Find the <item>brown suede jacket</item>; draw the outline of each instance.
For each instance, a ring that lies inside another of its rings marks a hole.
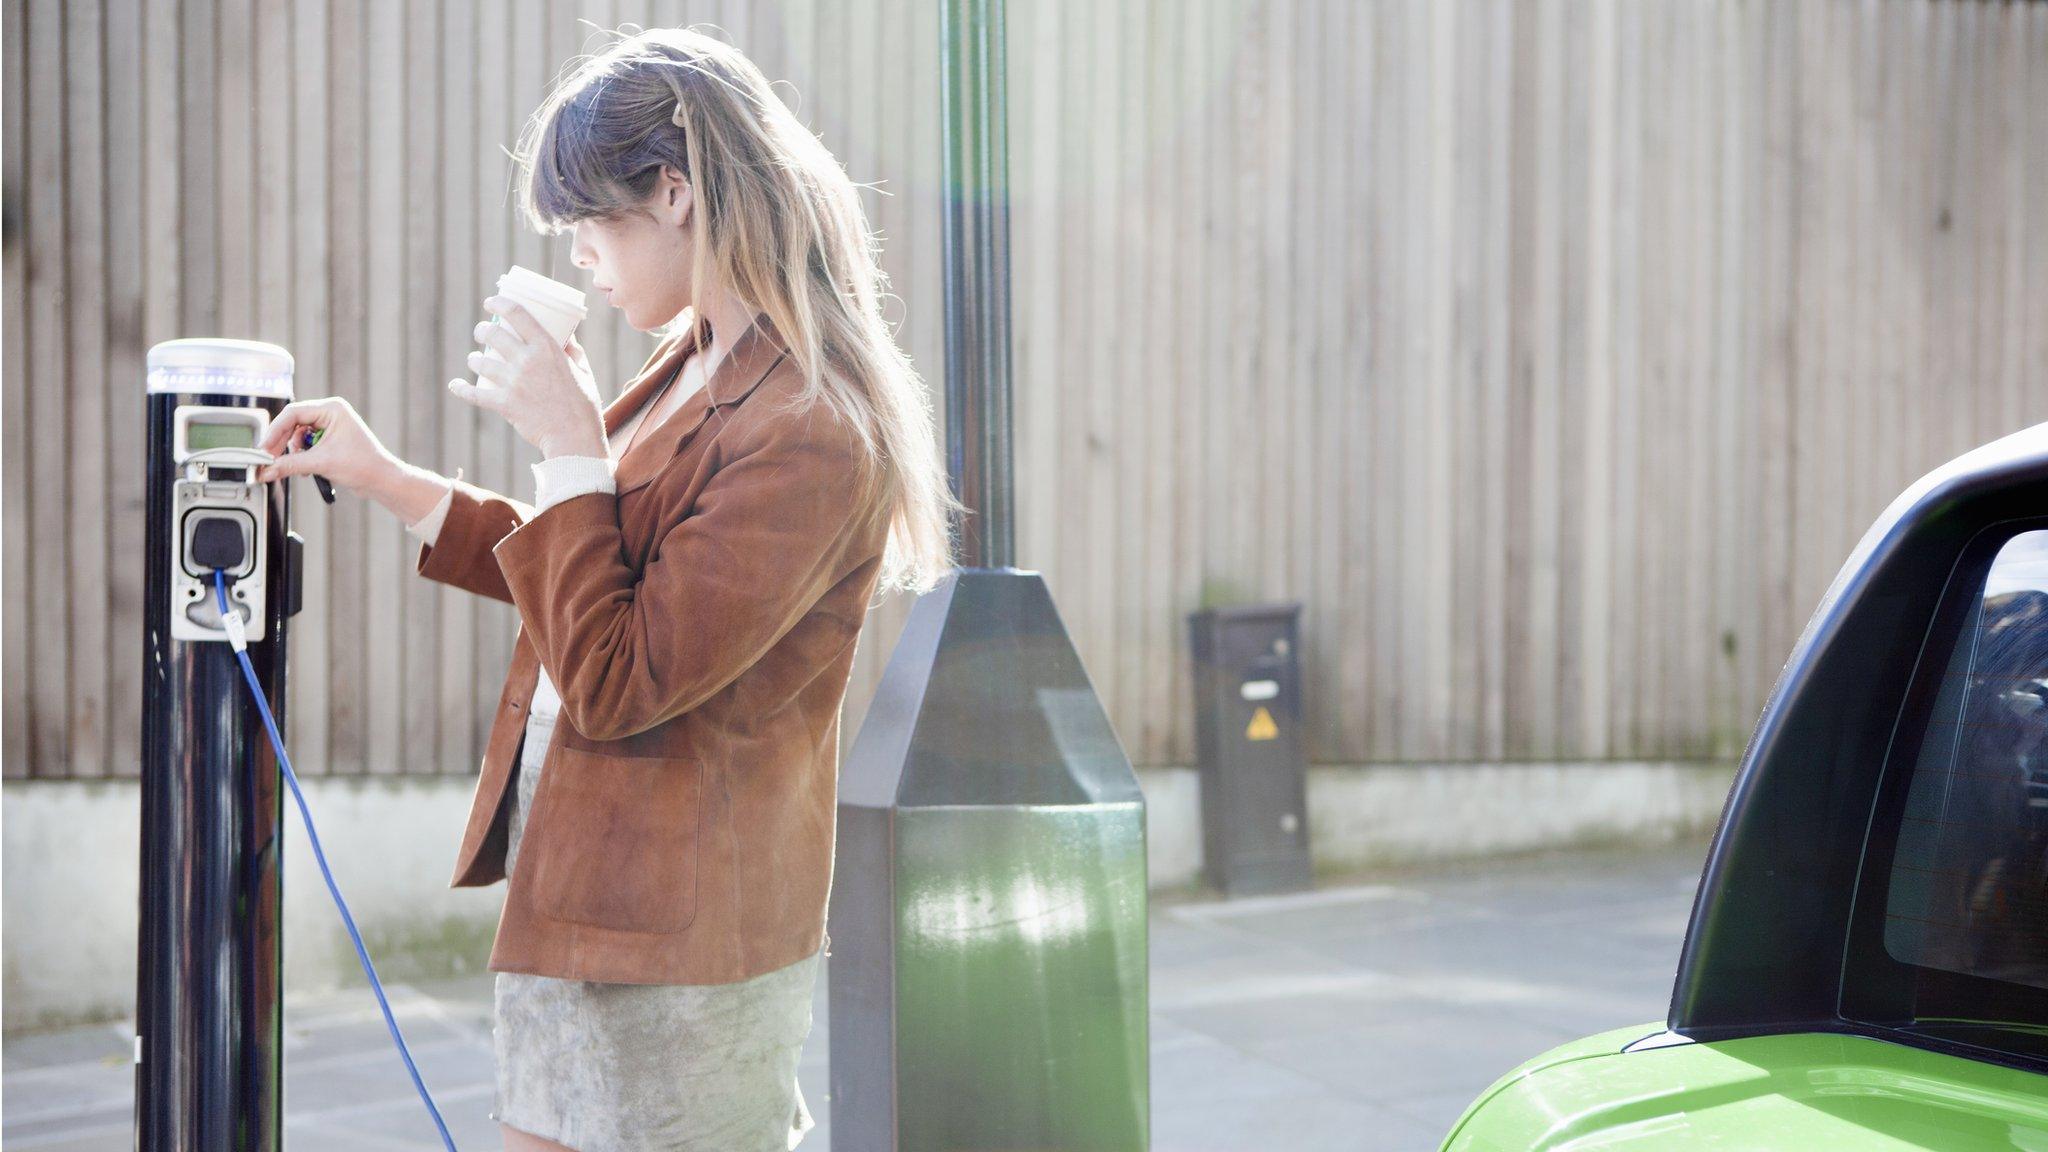
[[[738,981],[794,963],[822,947],[835,848],[839,715],[860,631],[878,579],[888,519],[883,500],[858,501],[855,480],[866,458],[856,433],[821,403],[791,412],[802,378],[770,322],[761,315],[700,388],[616,463],[617,494],[582,493],[536,513],[533,506],[459,480],[441,533],[418,553],[420,575],[516,605],[520,623],[450,887],[484,886],[505,877],[506,828],[529,703],[543,665],[562,698],[489,961],[490,969],[605,982],[695,985]],[[603,416],[609,434],[657,390],[700,337],[695,328],[665,340]]]

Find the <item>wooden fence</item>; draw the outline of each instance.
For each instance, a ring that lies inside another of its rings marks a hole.
[[[2048,415],[2048,4],[1912,0],[1321,0],[1313,3],[1012,1],[1010,37],[1020,563],[1043,571],[1134,761],[1164,765],[1193,759],[1184,613],[1209,601],[1301,599],[1310,750],[1317,761],[1687,757],[1736,752],[1804,618],[1864,525],[1910,479],[1962,449]],[[558,68],[617,24],[716,23],[757,60],[860,182],[884,242],[904,343],[936,387],[941,376],[936,5],[905,0],[744,3],[326,0],[8,0],[5,10],[4,773],[11,778],[133,776],[140,746],[143,353],[155,341],[203,333],[278,341],[297,356],[299,395],[345,394],[404,458],[529,498],[531,452],[504,424],[446,396],[495,275],[514,262],[584,283],[561,241],[526,235],[512,221],[508,148]],[[510,651],[512,609],[417,579],[403,526],[358,498],[326,506],[305,487],[294,503],[312,560],[306,612],[294,621],[290,740],[305,773],[472,773]],[[850,740],[904,616],[900,601],[878,610],[865,635],[845,721]],[[607,315],[584,329],[600,380],[620,381],[652,343]]]

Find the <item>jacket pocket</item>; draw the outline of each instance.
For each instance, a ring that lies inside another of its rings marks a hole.
[[[545,764],[519,863],[533,862],[532,898],[538,911],[552,919],[623,931],[670,933],[686,928],[696,914],[702,777],[701,760],[609,755],[557,741]]]

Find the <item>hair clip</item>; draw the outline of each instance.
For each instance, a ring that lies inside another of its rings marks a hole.
[[[679,127],[686,127],[684,117],[682,101],[680,99],[676,102],[672,116],[672,123]]]

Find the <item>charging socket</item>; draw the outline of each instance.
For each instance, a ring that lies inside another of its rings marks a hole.
[[[171,555],[162,559],[169,571],[171,637],[187,641],[227,641],[227,637],[212,581],[216,566],[227,575],[229,609],[240,615],[249,641],[265,639],[268,564],[266,522],[269,486],[254,479],[255,470],[271,458],[253,446],[270,417],[260,409],[187,405],[175,412],[173,458],[181,473],[173,489]]]

